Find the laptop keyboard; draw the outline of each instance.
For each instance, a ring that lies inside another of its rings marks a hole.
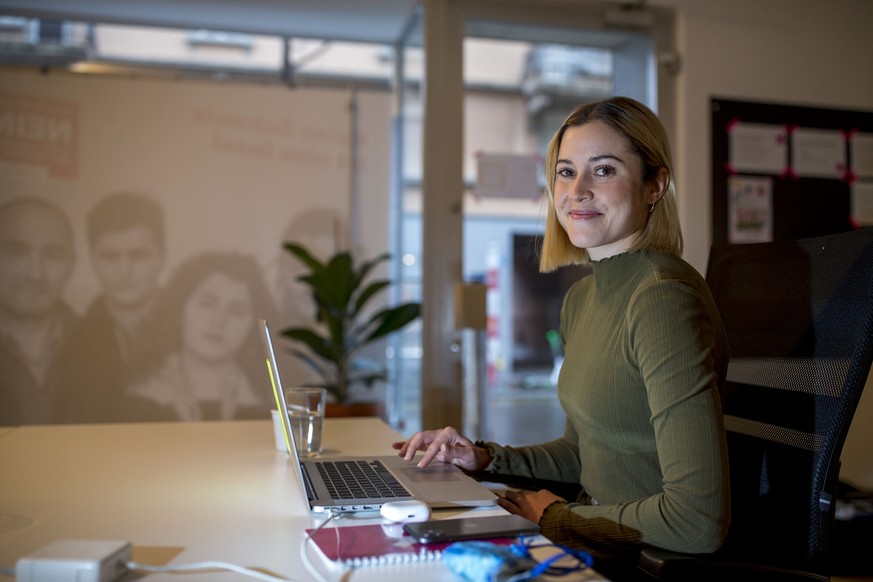
[[[355,461],[320,461],[316,465],[322,479],[331,497],[336,500],[390,497],[405,498],[411,497],[410,493],[394,478],[383,464],[377,460],[357,460]]]

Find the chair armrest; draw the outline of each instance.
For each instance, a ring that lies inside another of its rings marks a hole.
[[[734,560],[720,554],[687,554],[656,548],[647,548],[640,553],[639,569],[657,579],[678,582],[699,582],[703,580],[715,582],[828,582],[831,578],[821,574],[777,566]]]

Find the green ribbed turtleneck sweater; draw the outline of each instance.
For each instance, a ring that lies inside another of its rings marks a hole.
[[[653,251],[634,251],[592,263],[593,273],[575,284],[565,298],[560,319],[565,356],[558,383],[558,396],[568,419],[563,437],[544,444],[516,448],[487,443],[494,457],[493,472],[580,483],[584,493],[575,501],[548,506],[540,522],[543,534],[555,542],[587,550],[603,558],[637,550],[644,544],[691,553],[715,551],[725,538],[729,517],[729,494],[727,456],[720,394],[728,362],[728,348],[724,330],[706,283],[695,269],[678,257]]]

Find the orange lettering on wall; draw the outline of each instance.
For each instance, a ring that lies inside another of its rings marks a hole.
[[[41,166],[46,168],[50,176],[65,179],[72,179],[76,177],[78,168],[78,106],[75,102],[16,94],[0,92],[0,159],[25,164]]]
[[[218,133],[212,135],[212,142],[213,150],[220,153],[259,159],[268,160],[272,159],[273,155],[273,147],[270,142],[245,140]]]

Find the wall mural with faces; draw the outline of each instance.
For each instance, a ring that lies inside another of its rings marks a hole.
[[[350,127],[373,128],[357,174],[363,195],[387,207],[389,102],[386,95],[358,96],[365,121],[350,124],[347,92],[90,78],[0,72],[0,425],[54,423],[269,418],[271,395],[256,324],[259,317],[275,323],[274,330],[309,316],[309,300],[295,282],[295,267],[280,250],[283,240],[300,240],[323,253],[332,252],[348,228]],[[381,252],[387,249],[387,226],[363,224],[360,245]],[[292,357],[282,362],[286,384],[302,384],[309,378]],[[321,217],[320,223],[299,227],[301,216]]]

